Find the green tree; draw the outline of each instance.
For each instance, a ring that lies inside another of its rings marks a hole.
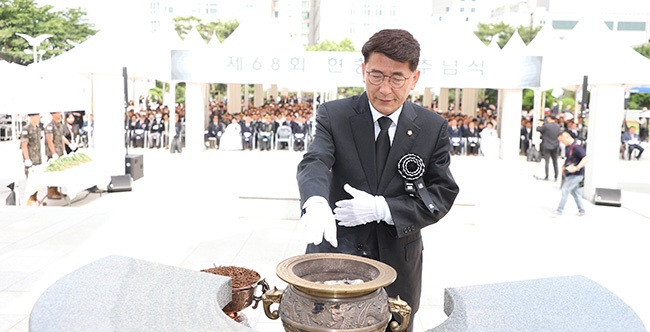
[[[650,109],[650,93],[631,93],[630,96],[629,109],[641,109],[644,107],[646,107]]]
[[[629,108],[632,109],[641,109],[644,107],[650,108],[650,94],[646,93],[634,93],[630,95],[630,99]],[[650,44],[646,43],[633,49],[645,57],[650,59]]]
[[[327,51],[348,52],[352,52],[356,51],[352,42],[349,38],[344,38],[340,43],[336,43],[328,40],[326,40],[318,44],[306,48],[309,51]]]
[[[646,57],[650,59],[650,44],[645,44],[634,48],[634,50]]]
[[[531,110],[535,107],[533,107],[534,103],[534,91],[530,89],[525,89],[523,90],[522,109],[525,110]]]
[[[494,39],[500,47],[504,46],[514,32],[514,28],[510,27],[508,24],[502,23],[493,24],[479,23],[477,27],[478,28],[475,34],[487,45],[491,43]]]
[[[479,23],[477,27],[478,28],[475,33],[486,45],[490,44],[492,40],[496,40],[497,44],[502,48],[510,39],[517,29],[519,34],[526,45],[530,43],[541,29],[541,26],[533,28],[534,27],[520,25],[516,29],[502,22],[495,24],[489,24]]]
[[[527,46],[535,37],[542,28],[542,26],[539,26],[534,28],[530,26],[519,26],[517,29],[522,39]]]
[[[63,11],[53,11],[53,6],[49,5],[38,7],[33,0],[0,0],[0,59],[24,65],[34,62],[33,54],[23,51],[32,48],[25,39],[15,34],[20,33],[35,37],[44,34],[53,35],[41,43],[38,49],[46,52],[40,57],[44,60],[58,55],[74,47],[69,41],[81,43],[96,32],[94,25],[86,21],[86,12],[80,8],[70,9]]]
[[[202,23],[202,19],[192,16],[184,16],[182,17],[176,17],[173,19],[175,23],[175,29],[179,36],[184,39],[193,26],[196,26],[197,30],[205,41],[209,41],[212,37],[215,33],[220,42],[222,42],[239,26],[238,20],[222,22],[221,20],[214,22]]]

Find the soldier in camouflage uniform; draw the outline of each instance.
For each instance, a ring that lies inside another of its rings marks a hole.
[[[52,120],[45,128],[45,150],[48,161],[51,159],[56,159],[60,156],[64,155],[66,145],[70,146],[71,143],[64,137],[65,130],[64,125],[62,122],[62,117],[61,112],[51,111]],[[57,187],[48,187],[48,192],[47,197],[50,199],[61,199],[62,195]],[[72,149],[76,151],[76,148]]]
[[[21,148],[24,161],[25,171],[26,176],[29,177],[29,170],[32,166],[41,164],[41,139],[40,118],[40,113],[29,113],[29,124],[23,128],[21,135]],[[39,205],[39,202],[37,198],[37,192],[34,192],[29,198],[26,205],[35,206]]]
[[[259,125],[258,135],[258,139],[260,150],[264,150],[271,151],[271,142],[273,141],[274,129],[274,125],[271,123],[269,114],[264,117],[264,122]]]

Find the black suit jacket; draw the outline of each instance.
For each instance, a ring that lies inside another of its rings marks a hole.
[[[540,148],[547,150],[559,149],[559,141],[558,137],[562,130],[559,124],[555,122],[546,122],[543,126],[537,127],[537,131],[541,133],[541,138],[542,140]]]
[[[371,194],[384,196],[388,204],[395,226],[389,225],[384,222],[372,222],[356,227],[337,226],[338,247],[334,248],[326,241],[318,245],[309,244],[306,252],[338,252],[370,257],[391,265],[398,273],[397,281],[386,288],[390,296],[399,296],[409,302],[415,314],[419,306],[421,281],[422,245],[420,230],[438,221],[447,214],[457,196],[459,189],[449,169],[450,161],[448,126],[447,121],[436,113],[409,102],[404,103],[383,174],[375,174],[375,142],[374,125],[367,94],[328,102],[320,105],[316,118],[316,129],[314,140],[298,167],[297,177],[302,205],[311,196],[321,196],[327,198],[332,209],[337,201],[352,198],[342,189],[345,183]],[[422,157],[426,169],[423,178],[428,192],[439,211],[431,213],[420,199],[410,196],[405,189],[405,181],[398,172],[397,166],[399,159],[407,153],[413,153]]]

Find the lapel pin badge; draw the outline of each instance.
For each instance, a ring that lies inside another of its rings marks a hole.
[[[409,129],[408,131],[407,129],[407,134],[408,136],[412,136],[413,135],[413,131]]]

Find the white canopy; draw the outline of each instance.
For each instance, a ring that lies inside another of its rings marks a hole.
[[[529,54],[538,55],[543,55],[553,51],[562,52],[561,45],[561,40],[559,36],[552,26],[553,25],[547,24],[542,27],[538,32],[533,40],[527,45],[527,49]]]
[[[29,84],[26,76],[27,72],[27,68],[23,66],[7,62],[3,60],[0,60],[0,91],[4,91],[0,96],[0,114],[15,114],[19,111],[21,101],[15,93],[10,93],[18,86],[26,86]]]
[[[542,70],[542,86],[547,88],[560,87],[570,87],[582,84],[584,76],[588,76],[588,85],[638,85],[650,82],[650,59],[646,58],[628,46],[621,44],[615,35],[601,20],[590,17],[579,21],[573,30],[555,47],[551,47],[544,53],[544,62]]]
[[[172,29],[156,34],[145,33],[144,27],[131,26],[114,30],[103,30],[68,52],[37,65],[42,74],[51,72],[102,75],[121,75],[121,67],[127,67],[130,78],[137,78],[212,83],[277,84],[303,90],[330,90],[335,86],[363,86],[361,69],[362,55],[358,52],[309,52],[281,25],[272,19],[245,20],[222,44],[214,40],[207,46],[194,28],[181,44],[178,38],[171,38]],[[539,87],[543,89],[580,85],[584,75],[589,75],[589,84],[647,84],[650,61],[626,46],[621,45],[601,21],[580,21],[572,33],[562,41],[553,36],[550,25],[543,28],[530,45],[525,47],[517,32],[501,51],[485,46],[472,31],[435,23],[414,33],[422,46],[419,87],[502,88],[522,87],[529,88]],[[259,26],[265,31],[261,36]],[[521,51],[511,52],[515,47]]]
[[[288,29],[275,20],[262,18],[257,18],[244,21],[236,28],[230,36],[223,41],[215,65],[220,68],[216,79],[220,82],[233,83],[294,85],[298,82],[303,82],[308,86],[312,86],[314,81],[305,73],[305,49],[300,40],[292,36]]]
[[[115,30],[101,30],[84,42],[63,54],[33,65],[40,73],[47,74],[78,73],[88,75],[104,75],[121,76],[123,67],[128,67],[128,73],[131,78],[148,79],[164,79],[169,77],[169,69],[164,67],[165,59],[169,54],[169,49],[165,42],[157,40],[156,36],[150,33],[146,33],[144,29],[138,29],[131,25],[125,25]]]

